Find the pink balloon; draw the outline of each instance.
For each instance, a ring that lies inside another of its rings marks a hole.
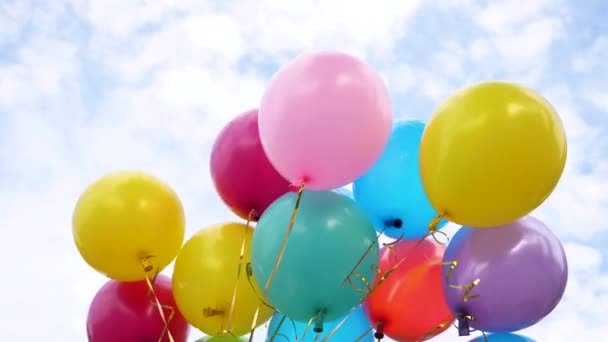
[[[285,66],[273,77],[262,99],[259,114],[259,126],[262,145],[271,163],[283,177],[296,184],[305,181],[309,190],[327,190],[337,188],[350,183],[365,173],[379,158],[388,141],[392,125],[391,107],[389,93],[380,77],[370,66],[351,56],[336,52],[323,52],[300,56]]]
[[[148,295],[148,288],[145,281],[133,282],[120,282],[110,279],[96,294],[90,306],[87,321],[88,342],[158,342],[164,328],[164,324],[152,297]],[[154,289],[161,304],[173,308],[174,315],[169,325],[169,330],[175,342],[186,342],[189,334],[189,325],[178,310],[173,297],[171,279],[163,275],[158,275],[154,283]],[[167,319],[171,313],[170,309],[163,309]],[[168,342],[169,338],[166,334],[161,341]]]

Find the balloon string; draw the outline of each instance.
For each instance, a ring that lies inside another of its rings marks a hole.
[[[161,304],[159,299],[154,289],[153,285],[158,275],[158,269],[155,273],[152,279],[149,277],[148,272],[154,271],[154,268],[148,259],[154,258],[151,256],[147,256],[149,257],[142,258],[141,261],[142,266],[145,273],[145,279],[148,289],[148,294],[155,305],[164,324],[163,329],[159,337],[158,342],[162,342],[165,335],[166,334],[170,342],[174,342],[174,339],[169,329],[169,325],[173,318],[175,311],[171,306]],[[170,311],[169,317],[167,318],[164,313],[163,308]]]
[[[374,330],[374,328],[372,327],[370,327],[353,342],[360,342]]]
[[[275,311],[277,311],[271,304],[267,303],[265,299],[263,297],[259,292],[259,291],[254,284],[253,275],[253,273],[251,263],[247,263],[246,266],[246,274],[248,282],[255,295],[257,296],[259,302],[263,305]]]
[[[305,186],[305,181],[302,181],[299,186],[297,197],[296,201],[289,224],[286,231],[276,260],[272,270],[266,283],[263,292],[263,298],[267,297],[270,287],[280,264],[284,255],[287,243],[295,222],[300,204],[303,194]],[[253,320],[249,338],[249,342],[253,342],[253,338],[258,318],[261,307],[262,306],[258,305]]]
[[[438,230],[438,226],[442,219],[446,218],[446,213],[442,213],[435,216],[427,226],[428,231],[423,239],[430,236],[439,244],[444,245],[449,242],[449,236],[445,232]],[[438,235],[443,237],[446,241],[441,241],[438,237]]]
[[[265,286],[264,291],[264,297],[268,296],[268,292],[276,273],[284,255],[287,243],[295,222],[305,186],[305,182],[302,181],[299,188],[297,198],[291,218],[283,239],[281,247],[278,254],[277,259],[270,274]]]
[[[400,260],[390,269],[384,272],[380,269],[378,265],[371,265],[371,268],[377,276],[381,278],[373,285],[361,274],[356,272],[357,268],[360,267],[365,258],[373,248],[375,246],[377,246],[380,237],[386,229],[392,227],[386,223],[372,244],[368,248],[362,257],[360,258],[351,271],[346,277],[340,287],[347,283],[356,290],[365,293],[365,296],[360,300],[359,304],[352,309],[342,320],[339,324],[335,326],[323,340],[322,342],[326,342],[335,334],[351,315],[388,277],[405,261],[405,257]],[[382,243],[383,247],[387,248],[396,260],[398,256],[394,248],[395,245],[404,239],[405,231],[401,231],[400,236],[392,242]],[[352,276],[357,278],[364,284],[365,289],[356,286],[352,280]],[[325,306],[326,309],[331,303]]]
[[[248,215],[246,223],[246,228],[244,231],[243,237],[240,248],[239,260],[237,270],[235,285],[233,291],[227,323],[225,329],[222,327],[222,336],[225,334],[234,335],[231,331],[236,303],[237,296],[238,290],[238,282],[241,276],[244,258],[245,254],[245,250],[247,238],[248,232],[249,234],[250,225],[255,213],[255,209],[251,209]],[[222,321],[222,325],[224,324]]]
[[[278,334],[287,317],[285,316],[283,316],[280,321],[275,330],[273,331],[269,342],[273,342],[276,337]]]
[[[305,328],[302,334],[302,339],[304,342],[306,335],[316,319],[317,319],[318,314],[315,314],[314,316],[309,319]]]
[[[402,231],[400,236],[392,242],[387,243],[383,243],[383,247],[387,248],[389,252],[395,258],[396,262],[392,267],[385,271],[382,271],[378,265],[370,265],[379,278],[372,287],[363,275],[354,272],[361,264],[364,258],[360,259],[351,272],[346,278],[347,282],[356,290],[366,292],[366,295],[360,300],[359,305],[360,305],[395,271],[407,260],[407,255],[397,261],[398,255],[394,248],[398,243],[404,240],[405,231]],[[327,342],[331,336],[335,334],[341,326],[357,308],[358,305],[352,309],[334,329],[324,338],[322,342]],[[415,247],[409,253],[413,253],[431,234],[436,242],[440,243],[430,231],[418,241]],[[355,286],[351,279],[352,276],[359,278],[367,288],[367,292]],[[437,231],[436,226],[443,216],[439,216],[432,221],[435,225],[435,231],[446,236],[448,235],[443,232]],[[385,224],[383,228],[379,233],[377,238],[374,243],[375,244],[378,242],[379,238],[390,225]]]
[[[445,277],[446,284],[451,288],[456,289],[461,289],[465,290],[462,298],[464,302],[466,302],[479,297],[479,294],[471,295],[472,290],[480,283],[480,279],[478,278],[471,282],[465,285],[456,285],[450,284],[450,280],[456,267],[459,265],[459,260],[452,260],[454,261],[441,262],[437,265],[450,266]],[[434,336],[439,331],[440,331],[453,321],[455,319],[451,318],[441,323],[426,334],[424,340]],[[455,326],[459,331],[459,336],[468,336],[472,332],[469,328],[467,322],[466,326]],[[462,324],[462,320],[471,321],[476,321],[475,317],[465,314],[458,314],[456,316]],[[484,337],[484,341],[488,342],[487,338],[484,332],[482,331]]]
[[[450,266],[446,274],[445,278],[446,282],[450,288],[457,289],[465,290],[462,298],[465,303],[471,300],[479,297],[481,295],[477,294],[471,295],[471,293],[475,287],[479,284],[481,279],[477,278],[473,281],[467,284],[463,285],[456,285],[450,284],[450,280],[456,267],[459,265],[459,260],[452,260],[454,261],[442,262],[439,264],[445,266]]]
[[[258,289],[254,284],[253,277],[253,273],[251,263],[246,263],[246,273],[248,282],[250,287],[257,296],[258,300],[262,304],[257,307],[252,320],[252,324],[250,330],[249,342],[253,342],[253,338],[257,325],[257,321],[262,305],[268,307],[276,312],[277,310],[273,306],[266,302],[262,295],[258,293]],[[295,322],[294,324],[294,330],[295,328]]]

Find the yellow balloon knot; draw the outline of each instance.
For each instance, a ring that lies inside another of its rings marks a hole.
[[[210,308],[208,307],[203,309],[203,316],[206,318],[208,318],[224,314],[224,311],[216,308]]]
[[[144,271],[146,272],[150,272],[154,270],[154,268],[152,264],[150,263],[149,259],[153,257],[152,256],[148,256],[141,259],[141,263]]]

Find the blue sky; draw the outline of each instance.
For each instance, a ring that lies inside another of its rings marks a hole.
[[[537,89],[553,103],[562,117],[569,139],[569,159],[563,178],[555,193],[535,214],[562,238],[570,262],[570,281],[563,301],[550,317],[523,333],[539,341],[602,341],[608,332],[605,319],[608,315],[608,224],[604,216],[608,205],[608,63],[608,22],[604,19],[608,4],[600,0],[581,2],[553,0],[507,0],[500,2],[466,0],[406,1],[379,0],[375,2],[348,0],[293,2],[273,0],[222,1],[66,0],[49,1],[1,0],[0,5],[0,211],[1,223],[0,258],[3,262],[0,338],[9,341],[43,340],[80,342],[86,339],[84,325],[89,302],[105,280],[85,265],[73,245],[70,219],[75,200],[86,185],[104,173],[118,169],[139,168],[159,176],[172,185],[184,202],[189,234],[211,223],[234,219],[212,189],[208,168],[210,146],[219,130],[234,116],[257,105],[269,78],[279,65],[300,52],[329,48],[352,53],[371,62],[382,75],[391,91],[396,117],[427,118],[445,97],[468,83],[497,78],[516,81]],[[459,341],[452,329],[436,341]]]

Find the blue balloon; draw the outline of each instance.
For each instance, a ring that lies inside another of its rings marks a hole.
[[[428,225],[438,214],[430,203],[424,191],[420,176],[418,159],[420,143],[425,126],[421,121],[407,121],[394,122],[393,129],[388,143],[380,158],[368,172],[354,182],[353,187],[354,197],[357,202],[371,218],[376,230],[381,231],[387,222],[393,222],[398,219],[402,227],[392,227],[384,230],[384,234],[390,237],[397,238],[414,239],[421,238],[428,233]],[[443,219],[438,226],[439,229],[448,222]]]
[[[520,335],[508,333],[496,333],[487,335],[488,342],[535,342],[535,340]],[[470,341],[471,342],[483,342],[485,341],[483,336],[480,336]]]
[[[316,340],[316,333],[313,331],[314,323],[306,330],[308,322],[293,321],[279,313],[275,313],[270,322],[266,342],[295,342],[297,337],[297,342],[311,342],[320,341],[330,333],[344,318],[324,323],[323,331]],[[365,315],[362,308],[360,307],[355,310],[332,336],[329,340],[335,342],[351,342],[355,341],[368,331],[368,333],[359,341],[364,342],[374,342],[374,331],[370,329],[372,325]],[[302,339],[305,330],[307,335]]]
[[[333,191],[304,191],[293,228],[291,232],[281,261],[268,290],[266,298],[279,311],[293,319],[306,322],[324,309],[324,320],[333,320],[345,315],[362,301],[366,294],[363,290],[365,286],[359,277],[351,277],[354,286],[344,282],[356,265],[355,273],[362,276],[371,284],[375,278],[374,265],[378,265],[379,253],[376,233],[368,217],[358,206],[355,201]],[[251,258],[253,274],[259,288],[263,291],[279,255],[285,234],[291,219],[297,197],[296,193],[287,193],[275,201],[263,214],[255,228],[251,249]],[[368,250],[367,255],[358,263]]]

